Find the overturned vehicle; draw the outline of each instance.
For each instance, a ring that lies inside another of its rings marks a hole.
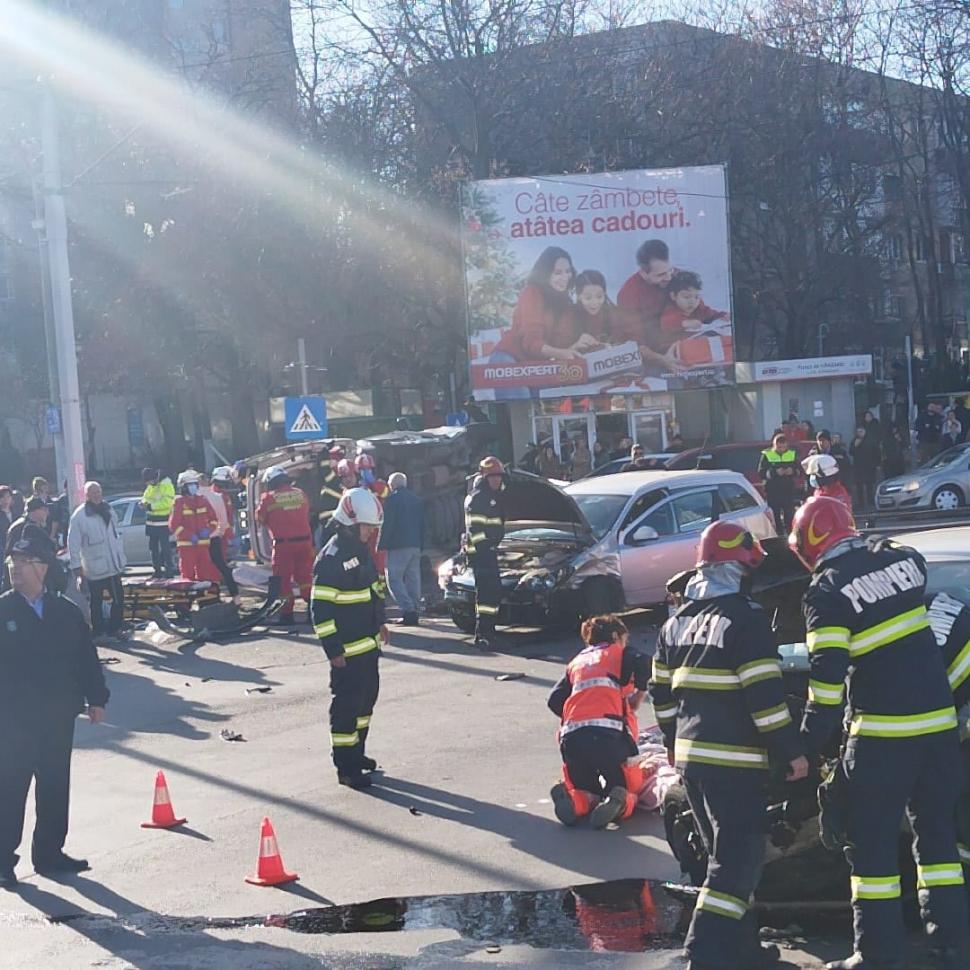
[[[785,783],[782,768],[769,779],[769,849],[756,900],[771,912],[773,906],[784,912],[791,907],[820,914],[847,906],[850,894],[849,869],[841,851],[826,848],[822,840],[819,815],[819,786],[837,760],[842,739],[838,731],[824,748],[821,769],[798,783]],[[809,660],[800,602],[810,579],[805,569],[780,538],[763,543],[768,555],[753,577],[751,594],[768,611],[779,652],[786,698],[794,720],[800,723],[808,696]],[[928,562],[928,595],[944,594],[948,611],[955,607],[953,599],[970,608],[970,526],[895,535],[893,540],[917,549]],[[661,807],[668,843],[682,870],[695,886],[705,879],[707,856],[682,784],[670,787]],[[905,818],[900,829],[898,851],[904,896],[915,898],[916,876],[912,853],[913,832]],[[692,570],[673,576],[668,585],[674,604],[681,597]],[[967,707],[961,713],[963,745],[970,745],[966,730]],[[970,835],[970,817],[959,818],[963,839]],[[942,632],[932,623],[939,643]]]

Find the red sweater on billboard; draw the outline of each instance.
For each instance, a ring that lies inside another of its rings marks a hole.
[[[647,336],[656,331],[663,311],[668,301],[667,289],[645,281],[639,272],[632,275],[623,285],[617,295],[617,306],[629,312],[617,315],[617,326],[614,330],[614,342],[619,343],[628,340],[634,340],[641,344],[652,346]]]
[[[494,351],[510,354],[517,361],[546,359],[541,353],[543,345],[567,347],[574,341],[568,338],[572,328],[571,313],[559,313],[549,306],[544,293],[538,285],[530,283],[523,288],[513,311],[511,327],[504,332]]]
[[[728,319],[728,314],[724,311],[714,310],[701,301],[693,312],[689,315],[671,302],[663,311],[660,319],[661,329],[664,333],[669,333],[683,330],[683,324],[688,320],[696,320],[705,325],[717,320]]]

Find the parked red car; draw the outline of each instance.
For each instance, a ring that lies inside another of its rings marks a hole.
[[[741,473],[764,495],[763,484],[757,473],[757,469],[762,451],[772,446],[770,441],[734,443],[689,449],[679,454],[667,462],[666,467],[670,470],[686,470],[691,468],[729,470]],[[795,449],[799,462],[808,456],[815,442],[813,440],[789,442],[789,446]],[[796,481],[796,488],[801,489],[804,483],[803,476],[799,475]]]

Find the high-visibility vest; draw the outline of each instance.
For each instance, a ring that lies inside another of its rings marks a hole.
[[[774,448],[762,450],[762,454],[769,462],[781,464],[782,463],[791,464],[795,463],[797,459],[797,455],[795,449],[788,449],[780,455]]]
[[[145,489],[141,500],[146,506],[146,524],[159,526],[167,525],[175,500],[175,491],[174,486],[168,477],[164,477],[157,483],[148,485]]]
[[[624,647],[619,644],[601,644],[587,646],[569,664],[567,669],[572,691],[564,704],[560,737],[583,727],[598,727],[622,731],[626,728],[626,707],[620,684],[623,653]]]

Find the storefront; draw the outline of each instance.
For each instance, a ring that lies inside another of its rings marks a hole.
[[[597,441],[609,452],[615,450],[623,438],[629,438],[641,445],[647,453],[663,452],[676,431],[674,398],[673,394],[654,393],[650,394],[544,399],[509,406],[513,412],[519,412],[518,420],[513,416],[513,425],[527,434],[527,439],[522,441],[522,434],[514,434],[516,453],[520,453],[527,443],[551,439],[560,458],[564,441],[574,445],[577,440],[584,439],[592,452]]]

